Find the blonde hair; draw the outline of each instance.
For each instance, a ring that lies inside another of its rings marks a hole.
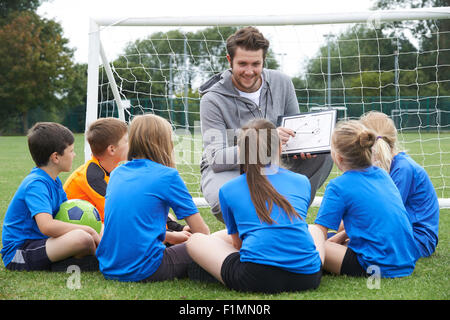
[[[169,167],[175,167],[174,155],[173,153],[172,128],[169,122],[160,116],[150,114],[136,116],[131,122],[129,132],[129,145],[128,160],[135,158],[145,158]]]
[[[332,135],[332,144],[334,149],[342,156],[345,163],[350,169],[358,169],[365,168],[372,165],[372,153],[371,149],[376,140],[376,136],[374,132],[366,127],[360,122],[356,120],[351,120],[338,123]]]
[[[250,193],[250,196],[256,212],[260,220],[269,224],[273,224],[274,222],[270,215],[274,204],[284,210],[292,222],[292,217],[301,217],[295,210],[288,200],[276,190],[264,174],[262,169],[269,164],[278,164],[280,156],[279,152],[280,142],[276,128],[270,121],[263,119],[257,119],[251,121],[241,128],[242,130],[238,140],[240,165],[241,173],[246,173],[246,178]]]
[[[375,165],[383,169],[389,173],[393,156],[398,152],[397,131],[394,123],[392,119],[384,113],[376,111],[371,111],[361,116],[360,120],[362,124],[376,132],[377,137],[376,142],[372,148],[372,158],[374,165]]]

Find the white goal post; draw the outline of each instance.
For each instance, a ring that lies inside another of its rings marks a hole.
[[[159,56],[155,51],[126,53],[117,58],[108,56],[112,47],[106,45],[104,34],[118,28],[151,27],[154,33],[160,30],[209,27],[214,28],[248,26],[282,28],[288,26],[312,26],[357,24],[372,25],[377,38],[369,35],[367,39],[357,35],[355,39],[328,34],[328,56],[324,53],[305,64],[312,70],[313,63],[318,62],[319,71],[313,71],[299,80],[301,87],[296,87],[302,111],[318,110],[329,107],[342,110],[346,118],[357,118],[362,112],[377,109],[394,116],[405,113],[408,109],[417,114],[421,113],[423,101],[427,102],[431,113],[435,112],[433,132],[437,137],[437,151],[427,151],[421,146],[429,141],[428,132],[420,124],[416,125],[414,132],[421,144],[418,156],[422,162],[417,161],[428,170],[430,177],[438,182],[437,190],[441,208],[450,208],[450,151],[444,147],[450,145],[450,126],[441,122],[450,118],[450,93],[442,93],[450,85],[450,72],[438,74],[438,68],[450,67],[450,61],[445,62],[439,61],[439,55],[449,54],[450,48],[439,48],[439,39],[450,36],[450,30],[431,31],[430,40],[434,35],[437,48],[427,51],[406,49],[405,40],[393,31],[391,35],[379,35],[378,27],[384,23],[391,23],[394,29],[397,22],[432,21],[450,19],[450,7],[354,12],[345,13],[251,16],[146,17],[90,18],[86,122],[86,128],[100,116],[115,116],[127,121],[135,114],[156,112],[155,100],[161,101],[180,141],[179,148],[184,149],[187,144],[198,149],[191,159],[199,160],[201,152],[201,138],[199,134],[198,110],[194,126],[188,118],[193,111],[187,107],[193,101],[198,104],[200,98],[195,88],[193,76],[186,70],[192,63],[187,60],[186,55],[191,54],[194,60],[204,58],[198,53],[193,53],[187,36],[175,40],[184,42],[184,56],[174,49]],[[219,29],[217,38],[194,41],[205,41],[204,54],[210,56],[211,61],[219,59],[209,50],[208,45],[225,40]],[[373,55],[362,52],[365,41],[372,41],[379,49]],[[398,58],[416,54],[415,66],[402,66]],[[404,140],[406,149],[417,141],[400,128],[399,137]],[[193,194],[196,204],[200,207],[208,206],[198,187]],[[193,184],[199,184],[200,173],[196,163],[185,170],[197,180]],[[435,68],[436,78],[422,80],[422,71]],[[144,62],[149,57],[157,59],[160,63],[158,68],[146,66]],[[385,40],[396,50],[386,54],[380,48]],[[365,69],[365,61],[378,58],[375,69]],[[358,55],[344,53],[347,42],[356,48]],[[164,95],[152,94],[157,85],[166,86]],[[92,156],[89,144],[85,141],[84,153],[86,161]],[[288,54],[274,52],[273,55],[283,61],[289,59]],[[277,36],[285,33],[282,29],[271,40],[271,46],[277,44]],[[345,69],[346,61],[353,61],[354,69]],[[153,80],[153,72],[162,75],[162,80]],[[320,78],[321,86],[307,87]],[[320,205],[321,196],[319,192],[313,205]],[[144,83],[149,88],[145,93],[138,87]],[[394,66],[390,69],[382,69],[386,61]],[[139,65],[131,64],[139,53]],[[394,92],[386,99],[384,89]],[[279,67],[292,68],[277,61]],[[147,79],[138,79],[138,74],[144,74]],[[296,31],[299,39],[305,31]],[[167,33],[161,33],[170,45]],[[326,43],[321,36],[322,47],[326,48]],[[165,58],[170,68],[161,63]],[[362,108],[360,113],[355,113],[355,108]],[[199,73],[199,66],[191,66]],[[177,80],[185,83],[177,87]],[[416,91],[411,98],[411,87]],[[177,108],[173,108],[174,100],[178,103]],[[140,111],[134,114],[133,107]],[[136,39],[130,39],[129,46]],[[409,98],[402,98],[407,92]],[[179,69],[175,76],[175,66]],[[151,43],[154,51],[157,46]],[[305,57],[297,56],[299,61]],[[411,83],[404,82],[411,78]]]

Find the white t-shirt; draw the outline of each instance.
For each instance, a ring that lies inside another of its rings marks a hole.
[[[254,102],[255,104],[259,106],[260,102],[260,95],[262,87],[262,84],[264,80],[262,74],[261,75],[261,80],[262,78],[261,85],[257,91],[249,93],[250,92],[244,92],[237,89],[241,97],[244,97]]]

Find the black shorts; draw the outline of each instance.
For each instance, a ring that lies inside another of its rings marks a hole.
[[[33,271],[50,270],[51,266],[51,262],[48,257],[46,251],[46,243],[47,239],[39,239],[37,240],[26,240],[25,243],[16,250],[13,260],[5,267],[9,270],[26,271]]]
[[[149,277],[141,281],[144,282],[150,282],[170,280],[176,278],[186,278],[188,266],[192,263],[192,259],[187,252],[186,243],[181,243],[166,248],[164,252],[162,261],[160,265],[156,271]]]
[[[346,275],[356,277],[365,277],[369,276],[364,268],[362,267],[357,259],[357,255],[352,249],[348,248],[343,259],[340,272],[341,275]]]
[[[292,291],[300,291],[314,289],[319,286],[322,274],[321,270],[313,274],[302,274],[294,273],[272,266],[240,261],[240,255],[238,251],[229,255],[224,261],[221,268],[221,277],[227,287],[236,291],[253,292],[274,293]]]

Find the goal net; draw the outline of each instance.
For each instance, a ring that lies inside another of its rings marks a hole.
[[[99,117],[118,117],[130,122],[134,115],[153,113],[166,118],[173,126],[177,168],[192,194],[201,206],[200,173],[199,165],[202,153],[199,108],[200,99],[199,88],[210,77],[229,68],[226,58],[225,40],[240,27],[251,25],[256,27],[270,40],[270,49],[265,62],[265,68],[280,70],[292,77],[301,112],[331,108],[337,109],[339,119],[357,119],[367,111],[378,110],[392,116],[397,126],[401,145],[415,160],[427,170],[442,204],[448,203],[450,193],[450,7],[392,11],[377,11],[343,14],[251,17],[209,17],[98,19],[91,19],[86,126]],[[89,146],[86,142],[85,157],[90,157]],[[329,179],[341,174],[334,169]],[[323,192],[323,188],[318,191],[319,198]]]

